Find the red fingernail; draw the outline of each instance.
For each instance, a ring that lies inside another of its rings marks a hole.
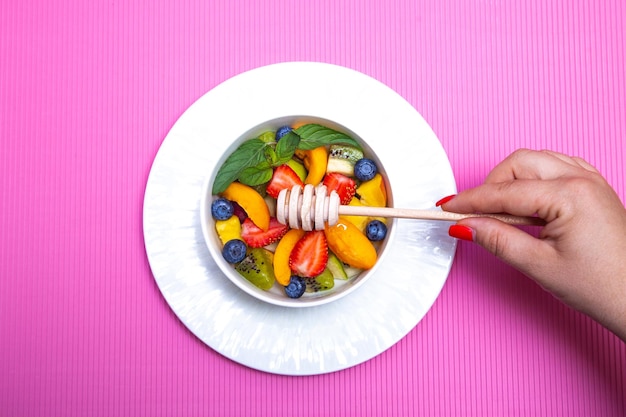
[[[456,195],[457,194],[453,194],[443,198],[436,202],[435,205],[438,207],[453,199]]]
[[[449,229],[449,235],[452,237],[463,240],[470,241],[474,241],[474,230],[466,226],[460,225],[452,225]]]

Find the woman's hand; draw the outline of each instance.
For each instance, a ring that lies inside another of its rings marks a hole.
[[[626,210],[619,197],[598,171],[584,160],[549,151],[518,150],[493,169],[483,185],[462,192],[450,199],[444,199],[441,205],[444,210],[462,213],[508,213],[521,216],[538,216],[547,222],[540,232],[538,239],[517,228],[489,218],[471,218],[460,221],[449,230],[451,235],[476,242],[495,255],[530,277],[565,303],[595,319],[626,341]]]

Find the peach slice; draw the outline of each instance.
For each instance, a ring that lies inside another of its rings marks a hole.
[[[344,217],[340,216],[338,223],[333,226],[327,226],[324,230],[329,248],[342,262],[347,264],[354,268],[361,269],[369,269],[373,267],[377,259],[377,253],[375,248],[366,236],[353,224]]]
[[[227,199],[238,203],[245,211],[250,219],[256,226],[265,231],[268,231],[270,220],[270,212],[266,202],[262,196],[256,190],[249,186],[237,182],[233,182],[223,191],[222,196]]]
[[[282,237],[277,246],[274,255],[273,264],[276,281],[281,285],[286,286],[289,284],[292,273],[289,264],[289,259],[291,252],[297,243],[304,235],[306,231],[299,229],[291,229]]]
[[[305,168],[308,170],[308,174],[304,182],[316,186],[321,182],[325,174],[328,161],[328,153],[326,147],[322,146],[309,150],[296,150],[296,154],[304,163]]]

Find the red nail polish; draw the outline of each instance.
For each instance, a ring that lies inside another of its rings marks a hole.
[[[456,195],[457,194],[453,194],[443,198],[436,202],[435,205],[438,207],[453,199]]]
[[[466,226],[460,225],[452,225],[449,229],[449,235],[452,237],[463,240],[470,241],[474,241],[474,230]]]

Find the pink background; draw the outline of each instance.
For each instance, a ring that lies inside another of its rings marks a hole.
[[[626,159],[626,3],[621,0],[443,0],[323,0],[319,1],[255,0],[128,1],[4,0],[0,6],[0,415],[5,416],[307,416],[454,415],[465,416],[622,416],[626,414],[626,346],[589,319],[566,308],[527,279],[470,244],[461,243],[447,284],[426,318],[398,344],[364,364],[331,374],[309,377],[287,377],[261,373],[229,361],[194,337],[178,320],[160,294],[149,269],[142,238],[142,199],[151,162],[170,127],[192,102],[219,83],[240,72],[271,63],[299,60],[330,62],[359,70],[394,88],[429,121],[449,155],[460,189],[479,184],[492,166],[517,147],[548,148],[584,157],[597,166],[624,200],[626,187],[623,164]]]

